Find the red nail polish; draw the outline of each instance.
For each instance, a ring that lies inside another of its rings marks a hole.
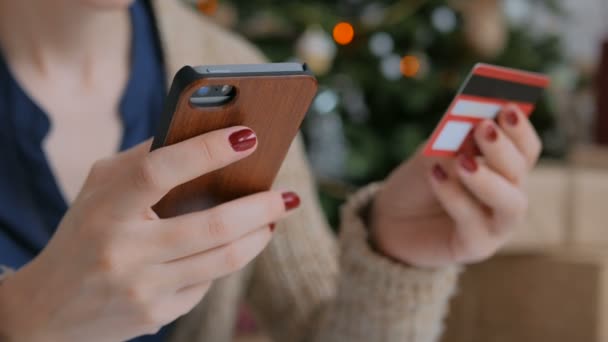
[[[518,124],[519,118],[517,114],[511,108],[506,114],[506,122],[512,126],[514,126]]]
[[[459,160],[461,166],[466,170],[471,173],[475,173],[478,169],[478,165],[475,159],[474,158],[467,155],[460,155]]]
[[[439,164],[435,164],[433,167],[432,172],[433,175],[436,180],[440,182],[446,181],[448,178],[448,176],[444,169]]]
[[[234,151],[239,152],[247,151],[255,146],[257,142],[257,137],[255,133],[250,129],[245,129],[232,133],[229,138],[230,143]]]
[[[301,202],[299,197],[296,193],[292,192],[286,192],[282,194],[283,202],[284,200],[285,209],[288,211],[295,209],[299,207]]]
[[[495,142],[498,138],[498,134],[496,128],[492,125],[488,125],[485,132],[485,137],[487,141],[491,142]]]
[[[271,232],[274,232],[276,228],[276,224],[275,223],[271,223],[269,226]]]

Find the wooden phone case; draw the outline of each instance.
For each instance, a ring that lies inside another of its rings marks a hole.
[[[168,98],[159,133],[155,138],[152,149],[174,144],[211,131],[238,125],[244,125],[254,130],[258,138],[258,146],[256,151],[246,158],[219,170],[207,174],[173,189],[152,208],[161,218],[174,216],[207,208],[223,202],[270,189],[291,144],[316,93],[317,82],[310,72],[294,74],[253,75],[223,74],[200,74],[193,68],[188,66],[183,68],[176,74]],[[196,89],[213,84],[227,84],[236,88],[235,98],[230,102],[221,106],[205,108],[195,107],[189,102]]]

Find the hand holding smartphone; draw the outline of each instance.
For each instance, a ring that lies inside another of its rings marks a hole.
[[[153,150],[183,141],[208,132],[233,126],[246,126],[254,131],[258,139],[258,148],[252,155],[238,162],[177,187],[167,194],[153,209],[161,217],[170,217],[207,208],[217,204],[269,189],[275,178],[293,140],[316,93],[317,81],[305,65],[297,63],[275,63],[251,65],[221,65],[192,67],[186,66],[176,74],[168,96],[160,127],[152,146]]]
[[[443,118],[426,144],[423,154],[430,157],[453,157],[462,153],[474,154],[476,149],[472,137],[474,127],[480,122],[487,119],[494,120],[502,108],[509,103],[514,103],[529,117],[534,110],[536,103],[550,82],[548,77],[541,74],[518,70],[484,64],[477,64],[462,86]]]

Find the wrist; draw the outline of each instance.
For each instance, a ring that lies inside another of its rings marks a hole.
[[[15,313],[15,309],[13,308],[14,296],[10,294],[9,287],[9,279],[12,275],[12,270],[10,273],[3,266],[2,270],[3,272],[0,276],[0,342],[11,342],[20,340],[20,339],[15,330],[16,325],[14,321]]]
[[[399,263],[405,266],[413,266],[399,258],[390,251],[392,250],[386,246],[386,229],[382,227],[388,223],[386,222],[387,216],[383,209],[382,198],[382,188],[371,201],[362,213],[362,218],[364,221],[366,227],[368,227],[368,242],[373,251],[397,263]]]
[[[19,272],[13,272],[6,274],[0,279],[0,342],[26,342],[59,341],[58,339],[52,338],[49,334],[41,333],[36,327],[34,315],[27,314],[27,308],[29,304],[28,296],[20,289],[24,288],[18,284],[18,279]]]

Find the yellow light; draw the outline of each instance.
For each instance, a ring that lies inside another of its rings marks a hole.
[[[333,37],[336,42],[341,45],[346,45],[352,42],[354,38],[354,34],[355,34],[353,26],[349,23],[345,22],[341,22],[334,26],[333,33]]]
[[[218,7],[218,3],[217,0],[198,0],[197,5],[198,10],[203,13],[207,15],[212,15],[216,12]]]
[[[418,58],[414,56],[409,55],[404,57],[403,57],[400,64],[400,69],[402,74],[406,77],[415,77],[418,73],[420,69],[420,62]]]

